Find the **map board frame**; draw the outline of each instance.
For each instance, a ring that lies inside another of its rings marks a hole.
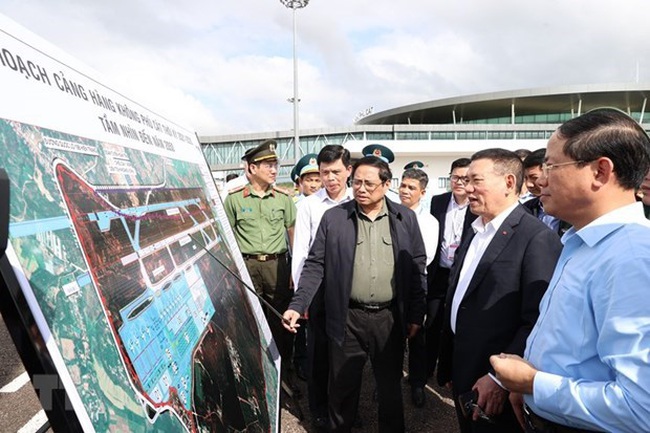
[[[0,147],[9,186],[9,243],[0,261],[2,314],[54,430],[91,431],[233,431],[274,432],[279,431],[279,355],[228,221],[196,134],[119,92],[96,72],[9,19],[0,14]]]

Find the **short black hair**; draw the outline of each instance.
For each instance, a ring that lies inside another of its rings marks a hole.
[[[522,161],[532,153],[530,150],[521,148],[523,149],[518,149],[513,152],[522,160]]]
[[[516,193],[519,194],[523,183],[523,164],[519,156],[512,151],[500,148],[491,148],[476,152],[470,160],[474,161],[482,159],[488,159],[493,161],[495,172],[500,175],[512,174],[515,176],[516,184]]]
[[[226,182],[227,182],[234,179],[239,177],[239,175],[235,173],[228,173],[225,178]]]
[[[379,177],[382,183],[392,180],[392,173],[387,162],[375,156],[365,156],[355,162],[352,169],[352,173],[351,177],[353,178],[356,171],[360,166],[368,166],[375,167],[379,169]]]
[[[336,161],[340,159],[345,167],[348,167],[350,164],[350,154],[349,150],[340,145],[325,145],[320,151],[317,157],[317,162],[319,166],[323,163],[331,163]]]
[[[533,167],[537,167],[541,166],[544,162],[546,150],[543,147],[542,149],[538,149],[530,153],[523,161],[523,168],[528,169]]]
[[[451,165],[450,172],[457,168],[463,168],[467,167],[471,164],[471,160],[468,158],[461,158],[454,160]]]
[[[607,157],[612,161],[614,166],[613,170],[620,185],[626,189],[634,189],[640,186],[650,167],[650,140],[645,130],[632,118],[620,110],[613,108],[599,108],[588,112],[564,123],[557,129],[558,138],[566,140],[563,147],[563,153],[576,161],[584,161],[585,164],[601,157]]]
[[[421,188],[426,189],[429,179],[427,174],[423,170],[415,168],[411,168],[404,171],[402,175],[402,179],[413,179],[419,182]]]

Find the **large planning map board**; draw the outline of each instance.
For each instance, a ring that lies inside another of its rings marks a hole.
[[[10,183],[9,259],[83,431],[277,432],[278,426],[278,356],[259,304],[246,287],[251,285],[195,134],[110,88],[97,74],[7,18],[0,15],[0,166],[6,170]]]

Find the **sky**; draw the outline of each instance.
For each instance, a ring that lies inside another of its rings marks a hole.
[[[352,125],[358,114],[372,107],[374,113],[409,104],[479,93],[578,84],[650,82],[650,0],[493,0],[467,0],[445,1],[423,0],[310,0],[307,8],[296,10],[300,130]],[[0,12],[82,61],[105,77],[115,88],[157,112],[196,131],[200,136],[293,130],[293,108],[288,99],[293,97],[293,13],[278,0],[108,0],[1,0]]]

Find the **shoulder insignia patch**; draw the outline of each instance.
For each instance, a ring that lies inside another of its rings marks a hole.
[[[289,190],[282,188],[279,187],[274,185],[273,188],[273,190],[279,192],[288,196],[291,196],[291,192]]]

